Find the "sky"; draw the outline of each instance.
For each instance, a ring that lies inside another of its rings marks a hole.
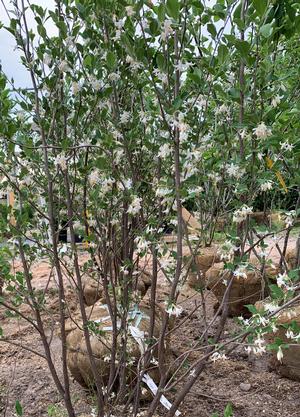
[[[0,61],[3,71],[10,79],[14,78],[15,87],[26,87],[31,85],[28,72],[26,70],[22,65],[20,61],[20,53],[15,48],[15,42],[13,36],[6,30],[3,27],[0,31]],[[54,9],[54,0],[37,0],[33,3],[49,9]],[[6,25],[8,24],[8,19],[2,3],[0,1],[0,21]],[[33,16],[28,13],[28,24],[30,28],[35,28],[35,22]],[[51,35],[55,33],[55,28],[52,24],[47,27],[47,32]],[[12,9],[10,0],[3,0],[4,3],[7,9]]]

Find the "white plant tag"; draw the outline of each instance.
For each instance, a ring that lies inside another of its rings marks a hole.
[[[110,316],[105,316],[107,317],[103,317],[96,320],[92,320],[96,323],[99,323],[104,322],[112,319],[111,318]]]
[[[132,336],[136,341],[138,344],[141,354],[142,356],[145,352],[144,337],[144,331],[142,331],[137,327],[133,326],[129,326],[129,329]]]
[[[150,374],[145,373],[142,379],[143,382],[146,383],[146,384],[154,395],[156,395],[158,388],[154,381],[153,380],[149,375]],[[163,406],[167,409],[170,410],[170,409],[172,405],[167,398],[163,395],[160,397],[160,401]],[[175,414],[176,416],[180,416],[181,414],[182,413],[178,410],[176,410]]]

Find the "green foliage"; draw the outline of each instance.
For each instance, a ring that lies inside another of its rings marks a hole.
[[[48,417],[65,417],[67,416],[67,412],[65,408],[63,406],[56,404],[52,404],[47,407],[47,413]]]
[[[23,416],[23,409],[21,404],[18,399],[15,403],[15,409],[17,416]]]

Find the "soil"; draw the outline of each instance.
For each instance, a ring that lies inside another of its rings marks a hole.
[[[239,346],[228,355],[228,359],[209,364],[196,382],[183,404],[179,408],[183,416],[192,417],[211,417],[215,412],[222,416],[227,403],[231,403],[234,411],[234,417],[255,417],[259,416],[274,417],[300,417],[300,383],[280,377],[277,373],[268,368],[268,353],[261,357],[248,356],[243,346]],[[23,320],[7,316],[5,309],[1,306],[0,311],[1,326],[5,336],[11,343],[0,340],[0,416],[5,417],[16,417],[15,402],[19,401],[23,409],[23,415],[27,417],[66,417],[63,406],[51,377],[45,359],[23,348],[31,349],[43,355],[43,349],[39,336],[33,328]],[[54,277],[48,275],[51,271],[46,261],[41,261],[32,268],[34,287],[43,290],[47,287],[46,297],[49,314],[44,315],[48,336],[52,338],[51,351],[60,377],[61,375],[60,340],[58,336],[59,320],[56,298],[57,290]],[[177,357],[191,348],[203,329],[203,312],[200,307],[178,330],[174,331],[171,340],[171,348]],[[75,403],[77,415],[91,416],[91,411],[93,404],[93,394],[83,389],[77,382],[71,381],[72,398]],[[184,287],[179,301],[184,310],[183,315],[177,319],[176,326],[201,303],[200,294],[189,288]],[[211,318],[216,300],[212,294],[207,292],[207,319]],[[235,320],[230,318],[227,322],[224,338],[229,338],[237,328]],[[273,243],[269,253],[275,263],[279,258]],[[163,300],[166,286],[162,278],[158,289]],[[196,351],[189,358],[189,364],[200,357],[200,353]],[[71,283],[66,281],[66,285],[70,287],[66,297],[67,301],[72,299]],[[28,307],[20,307],[22,314],[30,315]],[[176,391],[170,391],[167,396],[171,400],[176,395]],[[289,247],[294,247],[295,239],[289,241]],[[157,416],[163,416],[164,412],[161,408]],[[15,264],[16,269],[21,269],[20,264]],[[183,382],[177,385],[175,390],[179,389]],[[80,260],[87,259],[83,253]]]

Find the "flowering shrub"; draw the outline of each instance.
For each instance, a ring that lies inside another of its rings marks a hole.
[[[14,11],[6,10],[11,19],[7,28],[14,37],[24,66],[31,76],[31,88],[17,89],[2,73],[0,79],[1,191],[13,190],[16,201],[12,207],[2,207],[1,234],[6,240],[1,278],[10,297],[1,298],[0,303],[15,314],[22,314],[18,307],[24,303],[29,305],[32,315],[24,317],[40,334],[50,372],[70,417],[75,415],[69,385],[67,361],[65,317],[68,311],[65,276],[73,283],[82,321],[83,332],[97,393],[97,414],[102,417],[116,395],[114,382],[118,379],[117,402],[124,403],[124,414],[130,402],[134,402],[134,415],[138,415],[141,385],[145,380],[146,365],[156,360],[153,351],[158,349],[159,381],[147,413],[152,416],[172,384],[169,380],[171,371],[166,365],[167,341],[171,327],[170,318],[181,318],[183,311],[178,302],[179,292],[190,270],[183,260],[183,240],[189,241],[188,229],[182,219],[182,207],[189,206],[196,213],[200,223],[193,255],[202,247],[213,243],[219,220],[224,220],[227,235],[219,249],[224,268],[231,273],[219,312],[220,316],[213,344],[205,343],[208,330],[217,319],[218,312],[198,339],[203,342],[203,355],[193,366],[171,405],[167,406],[167,415],[172,417],[207,363],[226,359],[226,343],[222,342],[232,279],[246,280],[250,255],[255,255],[271,299],[264,315],[252,308],[253,318],[239,320],[244,328],[237,338],[249,337],[247,351],[262,355],[267,348],[263,336],[276,329],[276,311],[296,299],[298,272],[288,271],[284,261],[287,241],[299,211],[299,199],[285,216],[285,241],[276,282],[270,284],[263,273],[268,265],[265,238],[275,234],[271,229],[260,235],[251,219],[255,202],[261,198],[265,212],[274,208],[273,203],[286,192],[299,191],[299,117],[296,70],[299,58],[295,51],[299,4],[290,2],[244,1],[217,1],[211,8],[200,1],[187,0],[147,1],[57,1],[54,12],[35,5],[25,6],[23,0],[14,2]],[[126,375],[129,312],[140,298],[136,293],[138,271],[151,256],[152,272],[151,308],[149,338],[139,364],[134,392],[127,392]],[[96,277],[102,287],[112,324],[112,348],[108,384],[104,384],[96,370],[91,341],[92,330],[85,310],[83,277],[87,272]],[[46,305],[32,285],[31,265],[43,257],[48,259],[55,273],[58,289],[63,376],[61,380],[54,365],[45,325]],[[159,274],[169,283],[159,337],[153,338],[157,298],[156,288]],[[161,240],[166,224],[173,226],[177,237],[176,249],[172,250]],[[79,232],[89,257],[82,264],[76,238]],[[22,272],[12,273],[8,264],[18,257],[22,260]],[[63,246],[57,238],[67,228],[71,243]],[[49,36],[44,26],[49,19],[58,32],[55,36]],[[287,331],[288,338],[298,342],[299,334],[294,328]],[[34,15],[36,31],[28,27],[28,12]],[[281,361],[285,346],[277,342],[277,358]],[[294,63],[286,72],[288,58]]]

